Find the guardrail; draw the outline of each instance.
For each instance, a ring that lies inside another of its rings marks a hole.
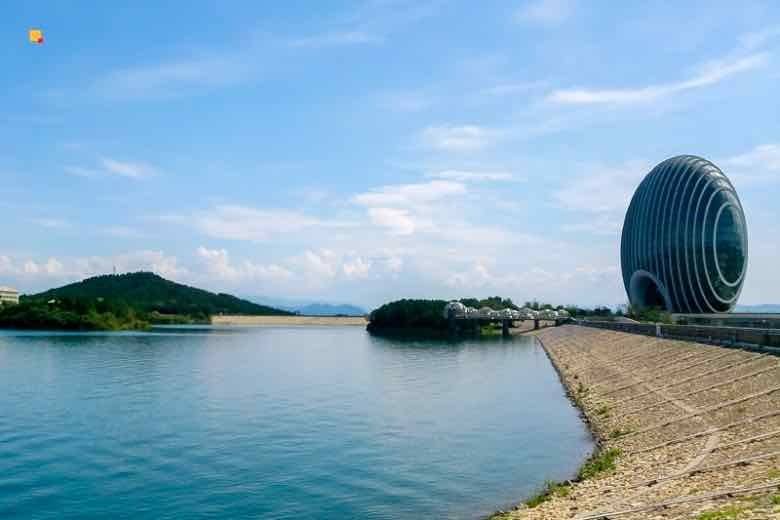
[[[605,321],[583,320],[573,320],[579,325],[670,339],[692,341],[730,347],[775,354],[780,356],[780,331],[775,329],[763,329],[717,326],[677,325],[646,323],[626,323]]]

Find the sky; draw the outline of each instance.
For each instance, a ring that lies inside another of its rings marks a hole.
[[[0,283],[30,293],[101,273],[149,270],[179,282],[244,296],[346,302],[370,308],[401,297],[447,298],[491,295],[585,305],[626,303],[618,256],[622,223],[632,193],[652,166],[678,153],[700,155],[714,161],[735,184],[746,214],[749,233],[749,264],[740,304],[780,303],[780,208],[780,4],[773,1],[616,2],[604,0],[459,1],[385,0],[350,2],[320,2],[14,2],[0,18],[0,194]],[[33,45],[26,39],[29,28],[43,29],[44,45]]]

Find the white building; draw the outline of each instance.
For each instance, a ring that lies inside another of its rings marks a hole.
[[[13,288],[5,287],[0,286],[0,304],[19,304],[19,292]]]

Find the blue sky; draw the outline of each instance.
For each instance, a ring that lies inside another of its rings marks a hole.
[[[717,163],[736,185],[747,215],[750,237],[750,261],[741,304],[780,302],[780,279],[777,275],[780,179],[780,8],[776,2],[626,2],[559,0],[468,2],[387,0],[360,2],[23,2],[6,9],[0,22],[2,110],[0,114],[0,235],[0,282],[29,292],[113,270],[150,269],[178,281],[238,294],[350,302],[370,307],[394,298],[501,294],[522,301],[533,298],[563,303],[616,304],[625,302],[619,263],[620,226],[632,192],[654,164],[681,152],[701,155]],[[42,27],[46,41],[41,47],[26,42],[28,27]]]

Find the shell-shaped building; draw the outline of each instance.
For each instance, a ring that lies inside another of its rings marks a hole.
[[[625,217],[621,243],[621,263],[624,284],[632,305],[639,308],[658,307],[674,313],[709,313],[728,312],[735,306],[743,285],[748,259],[747,229],[743,209],[732,183],[718,167],[708,160],[696,156],[684,155],[668,159],[655,166],[643,180],[634,194]]]

